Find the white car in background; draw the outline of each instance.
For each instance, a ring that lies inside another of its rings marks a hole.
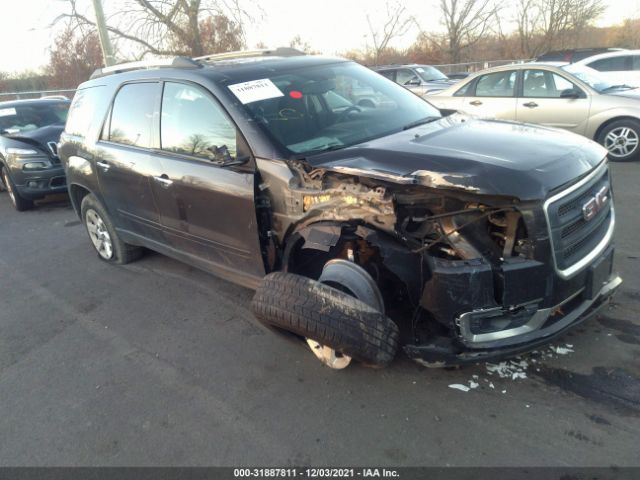
[[[575,65],[581,65],[589,67],[600,72],[601,76],[613,84],[636,86],[640,86],[640,50],[622,50],[620,51],[610,52],[597,55],[586,58],[575,63]]]

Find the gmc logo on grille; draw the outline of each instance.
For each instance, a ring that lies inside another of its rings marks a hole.
[[[583,217],[585,221],[589,221],[593,219],[603,208],[605,208],[609,201],[609,195],[608,197],[609,190],[609,186],[603,186],[596,194],[596,195],[583,205],[582,208]]]

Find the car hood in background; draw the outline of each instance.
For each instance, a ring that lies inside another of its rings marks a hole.
[[[622,90],[608,92],[605,94],[621,97],[630,98],[638,100],[640,100],[640,88],[635,87],[637,88]]]
[[[307,157],[307,162],[314,167],[411,184],[420,184],[432,187],[456,189],[481,194],[511,196],[524,201],[544,199],[554,190],[577,179],[590,171],[605,158],[607,151],[597,144],[581,136],[555,129],[495,120],[481,120],[457,114],[439,120],[435,122],[343,149]]]
[[[57,144],[61,134],[64,129],[64,125],[50,125],[33,130],[11,134],[3,134],[6,138],[38,147],[48,153],[56,155],[58,154],[48,146],[52,142]]]

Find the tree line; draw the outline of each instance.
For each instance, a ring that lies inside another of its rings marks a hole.
[[[619,25],[606,28],[597,28],[592,25],[607,9],[602,0],[437,0],[435,14],[439,15],[441,27],[437,32],[423,30],[416,19],[400,0],[386,0],[383,4],[384,14],[375,16],[362,12],[367,17],[367,47],[343,52],[344,56],[368,65],[412,62],[438,64],[507,59],[528,59],[552,49],[613,46],[632,48],[640,48],[640,20],[634,19],[633,12],[624,12],[629,18]],[[149,55],[179,55],[196,56],[247,48],[246,31],[259,23],[261,12],[258,0],[125,0],[120,10],[111,13],[107,20],[107,28],[118,58],[124,61],[139,59]],[[53,25],[65,25],[51,46],[49,62],[43,75],[36,75],[31,72],[13,77],[0,72],[0,91],[45,88],[72,88],[88,78],[103,62],[96,26],[91,14],[81,10],[76,0],[67,0],[67,11],[54,20]],[[395,48],[393,43],[411,31],[418,31],[415,40],[408,48]],[[291,39],[290,46],[312,53],[311,45],[297,34]],[[254,47],[266,47],[262,42]]]

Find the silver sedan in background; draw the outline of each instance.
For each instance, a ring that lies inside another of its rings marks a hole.
[[[609,152],[609,158],[613,161],[631,161],[640,159],[640,90],[632,86],[611,84],[596,71],[588,67],[577,65],[527,63],[498,67],[482,71],[441,92],[423,97],[442,110],[458,111],[477,116],[504,119],[566,129],[594,140],[603,145]]]

